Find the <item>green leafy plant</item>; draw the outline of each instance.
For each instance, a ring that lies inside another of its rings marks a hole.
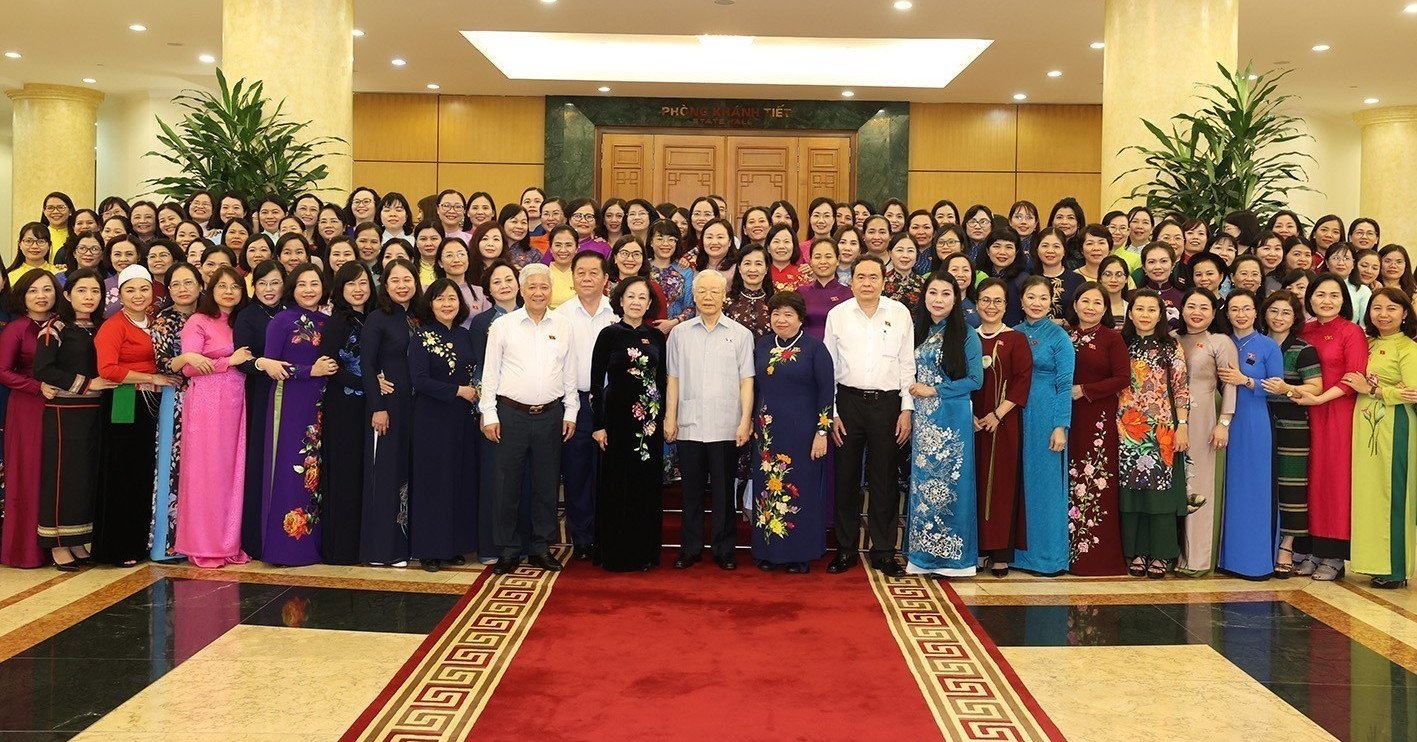
[[[288,203],[297,195],[316,190],[328,174],[328,167],[317,160],[335,151],[331,145],[347,144],[339,137],[304,137],[311,122],[294,122],[283,114],[284,101],[269,108],[261,80],[248,84],[244,78],[230,86],[221,70],[217,69],[218,91],[185,90],[172,100],[188,112],[175,126],[158,119],[161,132],[157,137],[164,150],[147,152],[145,156],[157,157],[179,167],[180,174],[146,180],[154,193],[181,200],[195,192],[238,193],[248,197],[272,195]]]
[[[1296,96],[1279,93],[1279,82],[1293,70],[1284,70],[1255,74],[1249,65],[1242,71],[1232,71],[1218,63],[1223,83],[1203,83],[1197,112],[1172,116],[1170,133],[1148,120],[1142,122],[1155,138],[1154,146],[1130,145],[1118,153],[1139,153],[1144,163],[1121,174],[1116,181],[1141,172],[1148,180],[1132,189],[1130,198],[1144,198],[1149,209],[1159,212],[1175,211],[1218,224],[1226,214],[1243,209],[1253,210],[1262,220],[1277,210],[1286,208],[1292,192],[1309,191],[1303,160],[1315,161],[1311,155],[1291,149],[1295,141],[1313,138],[1297,129],[1299,118],[1280,112]]]

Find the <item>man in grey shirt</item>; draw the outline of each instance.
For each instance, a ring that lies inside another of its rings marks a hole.
[[[666,442],[678,442],[682,483],[681,554],[673,566],[682,570],[699,562],[704,544],[703,523],[703,498],[706,491],[711,495],[712,525],[711,546],[715,561],[724,570],[736,569],[733,488],[738,448],[750,440],[753,397],[753,337],[747,329],[722,314],[728,284],[724,275],[709,269],[697,275],[692,291],[698,315],[676,327],[669,335],[667,350],[667,382],[664,430]]]

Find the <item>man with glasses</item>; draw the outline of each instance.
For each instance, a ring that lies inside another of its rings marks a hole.
[[[835,522],[837,553],[827,569],[831,574],[847,572],[856,562],[863,497],[861,486],[863,455],[867,465],[866,479],[870,494],[867,531],[871,566],[889,577],[904,577],[905,571],[895,558],[900,499],[897,463],[898,449],[910,438],[913,400],[907,389],[915,382],[914,337],[910,311],[902,304],[883,295],[885,264],[876,256],[863,255],[852,268],[852,298],[832,309],[827,315],[824,342],[833,359],[837,388],[833,435],[837,449],[835,491]]]

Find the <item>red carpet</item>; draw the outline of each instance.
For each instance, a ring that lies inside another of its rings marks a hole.
[[[820,561],[809,575],[762,574],[740,550],[740,569],[733,573],[722,572],[709,559],[684,572],[665,567],[649,573],[609,574],[576,562],[561,576],[535,623],[468,737],[477,740],[877,740],[940,739],[940,731],[906,663],[860,566],[847,575],[827,575]]]

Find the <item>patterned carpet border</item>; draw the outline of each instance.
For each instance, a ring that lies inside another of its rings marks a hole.
[[[1061,742],[1065,738],[1025,687],[983,630],[947,583],[919,578],[888,579],[873,569],[868,569],[870,583],[898,645],[927,702],[945,739],[955,741],[993,740]]]
[[[524,566],[505,576],[492,576],[489,569],[436,627],[341,738],[341,742],[369,741],[388,742],[426,742],[464,739],[490,698],[550,594],[558,574]]]

